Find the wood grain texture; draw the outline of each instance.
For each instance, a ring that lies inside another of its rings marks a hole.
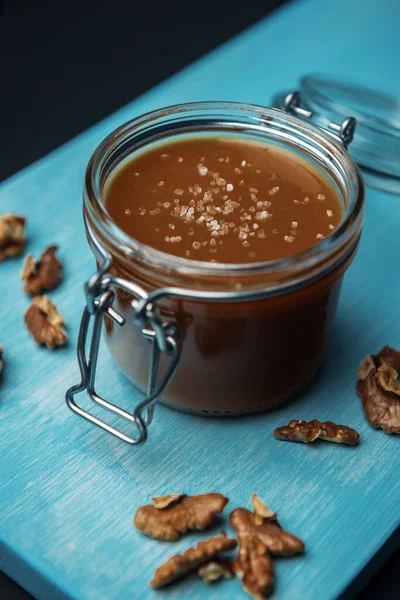
[[[336,599],[399,525],[399,438],[373,431],[366,422],[353,386],[359,359],[387,343],[400,348],[399,306],[400,283],[398,278],[400,199],[368,190],[365,231],[358,255],[346,278],[337,320],[324,371],[310,392],[291,406],[269,415],[232,420],[205,420],[158,408],[147,444],[141,448],[129,447],[73,415],[64,404],[64,391],[78,380],[75,345],[83,301],[82,284],[95,266],[84,236],[81,214],[81,195],[85,164],[98,142],[117,125],[151,108],[182,101],[226,98],[267,104],[276,90],[293,87],[305,71],[327,70],[352,75],[400,93],[397,64],[399,3],[389,0],[365,2],[339,0],[331,5],[312,0],[293,4],[251,29],[0,186],[0,210],[25,214],[28,218],[29,251],[37,256],[46,244],[57,242],[65,265],[65,282],[50,296],[67,320],[71,346],[53,353],[36,347],[21,322],[29,301],[22,292],[19,277],[22,261],[8,261],[0,266],[0,340],[4,345],[5,371],[0,393],[0,566],[38,598],[70,598],[80,600],[160,597],[148,587],[153,571],[169,556],[209,534],[191,534],[172,546],[143,537],[132,528],[134,510],[152,495],[181,491],[190,494],[217,490],[230,498],[223,527],[231,534],[227,517],[231,508],[250,505],[251,493],[256,491],[279,515],[282,526],[306,541],[306,556],[276,561],[277,598]],[[272,435],[275,428],[293,418],[331,420],[353,426],[361,433],[361,446],[353,448],[322,444],[311,446],[279,443]],[[132,407],[139,395],[109,360],[104,345],[101,350],[99,392]],[[243,598],[242,586],[234,580],[207,589],[201,581],[191,580],[162,592],[165,598]],[[288,53],[288,38],[297,51]]]

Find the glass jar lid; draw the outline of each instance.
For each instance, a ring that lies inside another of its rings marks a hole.
[[[400,193],[400,101],[387,94],[350,80],[333,78],[329,75],[314,74],[301,77],[299,89],[300,106],[312,113],[311,118],[314,123],[329,130],[329,124],[342,122],[349,117],[355,117],[357,124],[353,140],[349,148],[349,152],[362,171],[365,183],[370,186],[387,192]],[[274,98],[280,107],[284,106],[282,93]]]

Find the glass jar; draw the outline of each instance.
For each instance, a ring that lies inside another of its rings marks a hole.
[[[71,408],[82,414],[73,400],[74,393],[87,387],[92,399],[143,428],[151,420],[139,416],[158,399],[169,407],[195,414],[224,416],[240,415],[268,410],[287,402],[314,378],[320,367],[339,296],[343,277],[356,252],[363,221],[364,187],[358,168],[347,152],[338,136],[280,110],[237,103],[202,102],[174,106],[146,114],[122,126],[103,141],[94,153],[87,168],[84,192],[84,214],[89,242],[100,270],[89,283],[87,321],[90,314],[97,316],[97,325],[104,318],[108,348],[117,365],[147,396],[132,416],[102,399],[94,393],[94,375],[86,372],[81,358],[82,382],[67,397]],[[166,254],[130,238],[111,220],[104,205],[104,187],[109,177],[126,158],[145,146],[187,135],[194,136],[200,132],[246,137],[283,147],[301,155],[322,171],[335,187],[343,207],[343,220],[329,237],[310,249],[285,259],[249,264],[225,264],[200,262]],[[161,373],[170,370],[157,390],[155,361]],[[82,323],[80,344],[87,333],[87,323]],[[103,422],[91,417],[92,421],[104,428]],[[113,433],[118,434],[112,427],[104,426]],[[147,376],[150,361],[150,384]]]

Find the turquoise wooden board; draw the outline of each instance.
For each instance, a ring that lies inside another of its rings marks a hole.
[[[104,599],[147,598],[239,599],[245,596],[237,580],[208,588],[195,579],[156,594],[147,586],[153,571],[167,557],[208,534],[193,534],[173,545],[142,538],[132,527],[132,515],[149,495],[175,491],[194,493],[221,491],[231,499],[228,508],[249,504],[251,493],[257,491],[280,515],[282,524],[307,542],[307,555],[295,559],[276,561],[277,598],[337,599],[399,526],[399,439],[369,428],[353,388],[359,359],[387,343],[400,347],[399,311],[400,285],[397,270],[399,253],[400,199],[368,190],[365,229],[358,255],[346,278],[334,333],[323,373],[307,395],[288,408],[268,415],[234,420],[205,420],[158,408],[147,444],[139,449],[129,447],[73,415],[64,404],[64,391],[79,379],[74,346],[83,304],[82,284],[95,266],[85,240],[81,215],[81,193],[85,165],[96,144],[116,126],[147,110],[176,102],[209,99],[240,100],[267,104],[275,91],[293,87],[304,72],[321,71],[354,76],[399,95],[400,91],[398,26],[400,5],[396,0],[337,0],[334,4],[310,0],[289,5],[9,180],[0,186],[0,210],[28,215],[29,251],[37,255],[46,243],[57,242],[65,265],[65,283],[51,296],[67,319],[71,346],[54,353],[37,348],[26,332],[21,319],[29,301],[22,292],[19,277],[21,261],[8,261],[0,266],[0,341],[4,344],[6,367],[0,394],[0,567],[38,598]],[[293,418],[318,418],[347,423],[360,430],[362,441],[357,449],[323,444],[313,447],[275,442],[272,429]],[[99,392],[132,408],[139,396],[115,367],[102,347]],[[226,510],[226,518],[217,526],[229,530]]]

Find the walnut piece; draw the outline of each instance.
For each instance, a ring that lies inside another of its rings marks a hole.
[[[21,255],[24,249],[25,243],[25,224],[26,220],[25,217],[18,216],[11,214],[5,214],[0,216],[0,262],[7,258]]]
[[[279,556],[291,556],[304,551],[304,543],[298,538],[282,529],[277,520],[277,516],[273,513],[273,517],[263,519],[261,524],[257,524],[256,516],[248,510],[244,508],[237,508],[230,514],[230,522],[235,529],[240,543],[243,538],[249,536],[256,537],[263,543],[272,555]]]
[[[62,265],[56,257],[57,245],[51,245],[42,254],[38,262],[36,262],[32,255],[26,255],[22,272],[20,278],[26,282],[24,286],[25,292],[32,296],[38,295],[44,291],[50,291],[56,288],[62,280]]]
[[[229,500],[223,495],[216,493],[202,495],[190,496],[182,495],[179,500],[161,509],[153,505],[148,505],[140,507],[136,512],[134,519],[134,525],[142,532],[147,535],[157,539],[173,541],[180,539],[181,535],[191,530],[198,530],[203,529],[211,523],[215,515],[221,513]]]
[[[362,398],[363,409],[368,420],[374,428],[380,428],[389,433],[400,433],[400,386],[399,382],[400,362],[400,353],[386,345],[377,355],[367,355],[361,363],[357,375],[357,391]]]
[[[63,327],[66,321],[58,312],[56,307],[49,299],[46,295],[35,297],[25,314],[24,320],[28,330],[38,344],[45,344],[49,349],[53,349],[57,346],[65,345],[67,341],[67,335]]]
[[[216,561],[212,561],[206,564],[199,568],[198,572],[198,576],[203,578],[204,582],[208,585],[213,583],[221,579],[232,579],[233,575],[232,562],[228,560],[221,560]]]
[[[212,538],[206,541],[199,542],[195,548],[189,548],[181,555],[172,556],[167,562],[156,570],[153,578],[150,584],[153,588],[159,588],[164,586],[190,572],[197,570],[201,565],[209,562],[222,553],[227,552],[235,548],[237,544],[237,540],[228,538],[223,532],[220,537]]]
[[[176,502],[184,495],[182,494],[169,494],[167,495],[159,496],[155,496],[150,498],[153,502],[156,508],[161,509],[163,509]]]
[[[288,425],[278,428],[274,432],[275,438],[279,440],[309,443],[319,439],[340,444],[356,445],[359,440],[359,435],[357,431],[345,425],[337,425],[331,421],[321,422],[315,419],[309,422],[302,420],[291,420]]]
[[[261,600],[269,595],[273,588],[274,582],[274,573],[272,559],[267,547],[258,537],[249,535],[241,538],[238,555],[233,564],[234,570],[240,579],[245,590],[256,600]]]

